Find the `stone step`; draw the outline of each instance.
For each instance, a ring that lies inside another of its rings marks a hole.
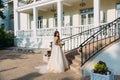
[[[76,60],[81,61],[81,56],[80,55],[76,55],[75,58]]]
[[[70,67],[70,69],[76,72],[76,73],[79,72],[80,72],[80,66],[77,66],[73,64],[71,64]]]
[[[81,71],[77,72],[73,71],[74,74],[73,75],[75,76],[75,80],[79,80],[77,79],[82,80],[82,78],[83,76]]]
[[[75,59],[73,61],[72,59],[72,64],[77,65],[75,66],[80,66],[80,62],[81,63],[79,60]]]
[[[67,59],[69,63],[69,64],[73,64],[72,63],[73,58],[68,57]]]
[[[70,69],[73,71],[75,75],[82,75],[80,69],[72,69],[74,68]]]

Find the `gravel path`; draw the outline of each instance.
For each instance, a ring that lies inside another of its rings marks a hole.
[[[39,71],[35,69],[35,66],[42,65],[42,64],[46,64],[47,63],[43,62],[42,57],[43,54],[34,54],[24,53],[26,54],[22,53],[19,53],[15,51],[9,50],[0,50],[0,80],[80,80],[80,78],[74,74],[75,73],[70,70],[65,71],[67,72],[59,73],[51,73],[41,74],[37,72]]]

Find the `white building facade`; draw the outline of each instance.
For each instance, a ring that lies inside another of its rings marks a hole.
[[[114,20],[120,16],[120,0],[112,0],[106,1],[108,0],[14,0],[14,33],[16,38],[15,39],[15,45],[19,47],[38,48],[50,48],[50,43],[53,39],[53,38],[54,31],[58,30],[60,33],[60,37],[63,38],[68,37],[72,35],[76,34],[94,27],[96,27],[102,24],[110,22]]]
[[[7,31],[12,30],[10,31],[14,31],[14,13],[13,4],[13,0],[2,0],[5,7],[4,7],[3,11],[5,18],[6,19],[0,19],[0,25],[3,25]]]

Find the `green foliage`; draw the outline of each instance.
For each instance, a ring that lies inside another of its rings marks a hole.
[[[103,74],[107,74],[108,70],[108,68],[105,63],[106,62],[99,61],[98,63],[94,65],[94,72],[97,73]]]
[[[14,39],[13,34],[9,33],[11,32],[6,32],[3,26],[2,28],[1,26],[0,31],[0,49],[4,49],[2,48],[13,46],[14,42]]]
[[[0,0],[0,18],[4,19],[5,17],[2,10],[3,10],[4,6],[2,0]]]

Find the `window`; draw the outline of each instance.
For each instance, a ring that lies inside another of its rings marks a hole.
[[[54,20],[56,22],[52,24],[56,27],[57,27],[57,14],[55,12],[54,16]]]
[[[86,15],[81,15],[81,25],[82,25],[86,24]]]
[[[43,16],[39,16],[38,19],[38,29],[43,27]]]
[[[10,19],[13,19],[14,18],[14,14],[10,14]]]
[[[80,17],[81,15],[80,19],[81,17],[80,21],[81,25],[92,24],[93,24],[93,8],[88,8],[90,9],[86,9],[80,10]]]
[[[117,17],[120,17],[120,3],[118,4],[117,5]]]
[[[63,14],[63,22],[62,26],[64,26],[64,11]]]
[[[93,24],[93,14],[88,14],[88,24]]]
[[[55,12],[54,17],[54,22],[56,23],[52,23],[56,25],[55,26],[56,28],[58,23],[57,22],[57,14]],[[64,11],[63,14],[63,24],[61,25],[64,25]]]
[[[48,29],[49,25],[49,19],[47,19],[47,24],[46,22],[47,26],[46,26]]]
[[[70,17],[70,26],[74,25],[73,24],[73,20],[71,15]]]

